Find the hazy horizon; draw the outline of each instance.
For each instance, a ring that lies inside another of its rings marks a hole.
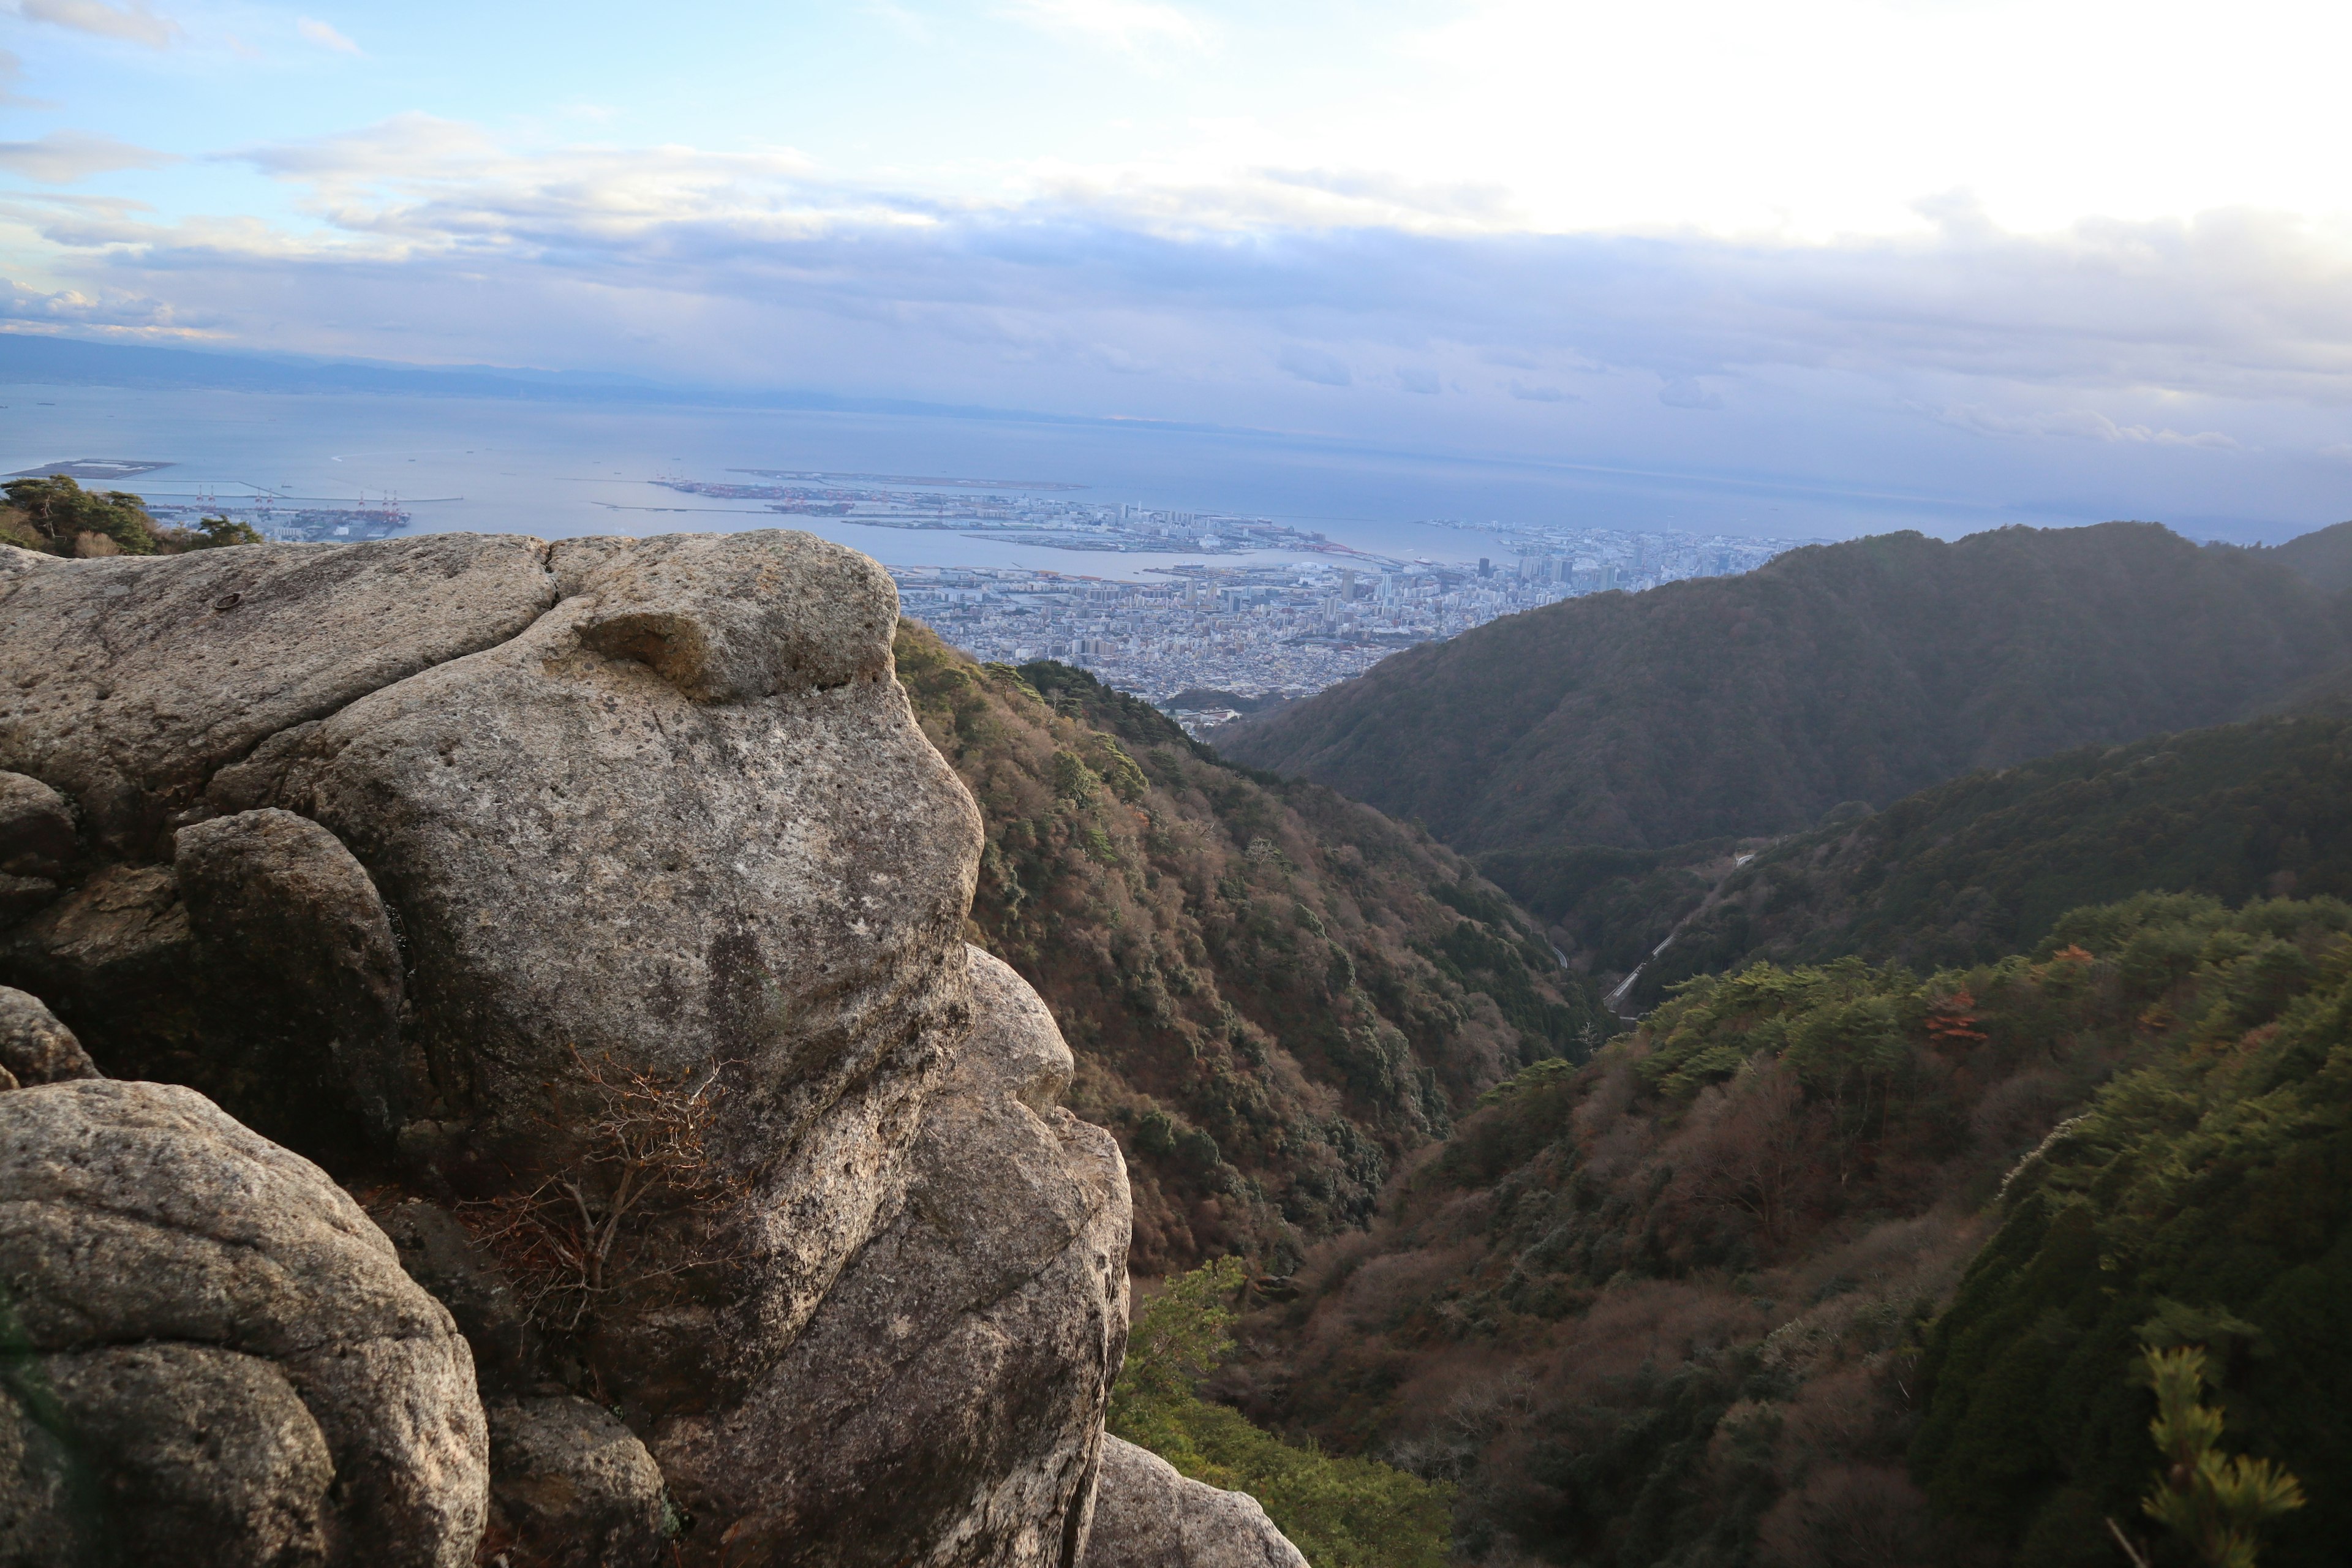
[[[2205,8],[1990,0],[1829,0],[1765,12],[1717,0],[1658,6],[1309,0],[1282,9],[1143,0],[688,7],[654,23],[623,5],[264,5],[227,0],[14,0],[0,16],[0,383],[28,337],[635,379],[723,396],[795,396],[1053,420],[1195,426],[1316,450],[1623,478],[1643,495],[1659,487],[1812,497],[1853,530],[2155,518],[2200,536],[2275,541],[2352,513],[2352,207],[2331,164],[2329,67],[2352,22],[2315,4]]]

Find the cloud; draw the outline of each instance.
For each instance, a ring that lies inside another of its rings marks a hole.
[[[1434,372],[1423,367],[1400,366],[1396,373],[1399,383],[1407,392],[1419,395],[1433,395],[1441,393],[1443,386],[1440,376]]]
[[[1003,14],[1040,29],[1076,38],[1139,57],[1174,52],[1192,53],[1205,51],[1213,45],[1209,27],[1179,7],[1155,0],[1016,0]]]
[[[201,243],[208,269],[233,269],[239,255],[310,258],[313,266],[398,262],[428,287],[436,258],[470,266],[496,258],[520,289],[536,276],[717,300],[791,300],[796,309],[930,326],[950,339],[1103,363],[1107,343],[1171,375],[1247,377],[1246,363],[1327,385],[1350,384],[1350,363],[1410,364],[1435,342],[1466,359],[1526,369],[1572,364],[1586,377],[1634,374],[1669,408],[1719,405],[1728,386],[1761,376],[1858,376],[1879,385],[1870,400],[1938,420],[1945,406],[2018,406],[1963,386],[2063,388],[2085,407],[2109,397],[2282,398],[2336,407],[2352,402],[2352,236],[2259,214],[2221,213],[2186,222],[2084,225],[2047,237],[1978,231],[1815,244],[1677,235],[1505,235],[1370,224],[1228,222],[1258,198],[1255,174],[1222,189],[1056,187],[993,203],[955,202],[833,178],[791,149],[722,153],[685,147],[510,150],[476,126],[413,113],[340,135],[247,148],[225,155],[292,185],[315,230],[196,225],[147,233],[142,256],[160,266]],[[2116,405],[2114,442],[2217,444],[2218,432]],[[1531,376],[1489,386],[1496,400],[1550,403],[1558,386]]]
[[[1693,376],[1671,376],[1665,379],[1657,395],[1660,403],[1668,407],[1707,410],[1719,409],[1724,405],[1721,397]]]
[[[0,216],[22,276],[74,296],[18,310],[39,331],[204,332],[225,343],[395,361],[624,371],[660,380],[1298,431],[1404,450],[1524,454],[1549,466],[1768,474],[1812,484],[1825,472],[1891,495],[1969,498],[1968,518],[2047,520],[2057,501],[2113,516],[2301,517],[2342,467],[2313,453],[2342,437],[2352,399],[2352,237],[2252,213],[2025,236],[1997,230],[1816,243],[1686,235],[1535,235],[1360,221],[1227,222],[1255,202],[1297,195],[1244,169],[1224,187],[1045,185],[992,201],[958,200],[836,176],[793,151],[576,145],[523,152],[480,127],[415,113],[334,136],[248,147],[222,156],[283,184],[298,219],[173,218],[69,192],[0,191]],[[1886,524],[1936,526],[1949,508]]]
[[[1939,416],[1944,422],[1982,434],[2010,437],[2057,437],[2100,441],[2227,450],[2242,449],[2242,442],[2221,432],[2210,430],[2192,434],[2143,424],[2121,424],[2098,410],[2079,408],[2012,416],[1973,405],[1953,405],[1943,410]]]
[[[1346,362],[1327,352],[1300,344],[1286,344],[1278,353],[1276,363],[1284,372],[1300,380],[1328,386],[1344,387],[1353,384],[1353,375]]]
[[[27,97],[15,90],[23,77],[23,63],[20,58],[9,50],[0,48],[0,107],[14,107],[34,109],[52,109],[58,106],[53,101]]]
[[[170,342],[213,335],[198,327],[184,323],[168,302],[120,290],[105,290],[92,294],[72,289],[44,291],[0,278],[0,332],[50,334],[63,332],[123,339]]]
[[[357,56],[363,52],[354,41],[330,24],[306,16],[297,18],[296,28],[300,37],[311,43],[333,51]]]
[[[184,34],[177,22],[154,11],[147,0],[130,0],[122,5],[107,5],[103,0],[18,0],[17,12],[28,20],[44,22],[79,32],[137,43],[157,49],[168,48]]]
[[[69,184],[99,173],[132,168],[155,168],[181,161],[174,155],[142,148],[108,136],[58,130],[33,142],[0,142],[0,167],[42,184]]]

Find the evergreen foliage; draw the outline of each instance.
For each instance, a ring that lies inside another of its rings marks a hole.
[[[2345,522],[2303,534],[2269,552],[2270,555],[2327,593],[2341,593],[2352,588],[2352,522]]]
[[[2282,1521],[2263,1561],[2274,1566],[2335,1563],[2352,1534],[2352,1363],[2343,1329],[2344,1302],[2352,1299],[2352,910],[2335,900],[2259,903],[2233,915],[2207,900],[2147,898],[2061,921],[2056,935],[2102,953],[2095,980],[2147,1043],[2146,1063],[2105,1088],[2083,1114],[2065,1122],[2006,1185],[2000,1224],[1929,1342],[1921,1370],[1927,1413],[1911,1455],[1915,1470],[1940,1508],[2036,1564],[2111,1562],[2098,1516],[2133,1513],[2147,1483],[2147,1394],[2126,1382],[2143,1344],[2203,1346],[2231,1422],[2258,1458],[2287,1468],[2311,1483],[2311,1507]]]
[[[1247,1281],[1241,1260],[1227,1257],[1175,1278],[1137,1313],[1129,1333],[1127,1359],[1112,1395],[1107,1429],[1164,1458],[1184,1475],[1221,1489],[1249,1492],[1315,1568],[1442,1568],[1448,1559],[1451,1489],[1369,1458],[1327,1455],[1311,1447],[1288,1445],[1229,1407],[1200,1399],[1197,1385],[1233,1348],[1229,1300]]]
[[[192,550],[261,542],[260,536],[248,526],[223,517],[205,517],[195,530],[160,528],[147,512],[142,499],[129,491],[86,491],[68,475],[12,479],[0,487],[7,504],[0,510],[0,542],[45,553],[67,556],[175,553]]]
[[[2162,1462],[2140,1509],[2151,1519],[2175,1531],[2208,1568],[2255,1568],[2261,1526],[2306,1505],[2298,1480],[2273,1461],[2223,1454],[2219,1445],[2226,1423],[2223,1411],[2203,1405],[2207,1355],[2201,1347],[2146,1350],[2141,1362],[2158,1405],[2149,1427]]]
[[[2102,748],[2083,748],[1996,772],[1976,773],[1904,798],[1882,813],[1792,837],[1731,872],[1643,973],[1630,1000],[1652,1006],[1679,981],[1760,961],[1801,964],[1848,953],[1923,968],[1982,963],[2039,943],[2064,910],[2158,889],[2202,893],[2233,904],[2280,894],[2352,896],[2352,718],[2274,718]]]

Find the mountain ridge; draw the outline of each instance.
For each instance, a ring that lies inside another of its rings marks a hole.
[[[1794,551],[1742,577],[1680,582],[1640,595],[1594,595],[1490,623],[1444,643],[1413,648],[1263,722],[1235,725],[1220,747],[1244,763],[1329,784],[1473,854],[1579,844],[1654,850],[1696,840],[1789,833],[1845,801],[1885,804],[1942,779],[2082,744],[2230,721],[2352,659],[2344,605],[2271,552],[2196,545],[2153,522],[2062,530],[2001,529],[1948,543],[1906,532]]]

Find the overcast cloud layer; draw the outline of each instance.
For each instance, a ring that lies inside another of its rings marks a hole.
[[[10,331],[444,363],[630,372],[677,382],[1239,426],[1552,461],[1937,497],[2032,521],[2133,514],[2273,540],[2352,511],[2352,231],[2330,180],[2283,185],[2276,167],[2248,167],[2248,200],[2218,202],[2210,158],[2188,159],[2176,212],[2138,169],[2052,220],[2053,191],[2014,178],[1898,191],[1903,163],[1860,152],[1851,190],[1829,165],[1792,173],[1783,219],[1759,223],[1724,202],[1705,149],[1738,163],[1773,133],[1661,97],[1659,111],[1705,121],[1709,138],[1671,124],[1647,153],[1623,131],[1585,213],[1572,146],[1543,163],[1527,140],[1415,149],[1374,123],[1428,110],[1409,89],[1465,92],[1464,38],[1486,38],[1495,90],[1531,91],[1508,40],[1555,40],[1558,8],[1316,6],[1363,52],[1335,73],[1288,67],[1241,15],[1129,0],[1033,0],[988,14],[845,5],[823,36],[769,38],[782,62],[835,48],[872,74],[866,96],[841,101],[782,69],[729,129],[655,60],[637,62],[644,102],[621,111],[564,96],[614,87],[625,58],[505,58],[477,89],[433,89],[432,17],[352,5],[303,14],[67,0],[18,0],[0,68],[0,317]],[[1822,6],[1849,27],[1913,16],[1997,31],[2021,14],[1990,4]],[[1687,216],[1601,212],[1643,156]],[[929,122],[858,153],[855,108]],[[708,96],[722,96],[749,46],[696,58]],[[1924,174],[1968,172],[1936,129],[1914,150]],[[1219,118],[1237,77],[1284,113]],[[238,72],[278,101],[210,112]],[[1010,102],[1056,89],[1075,99],[1065,120]],[[2078,7],[2161,28],[2164,12]],[[1790,159],[1823,135],[1809,121],[1791,130]],[[1673,59],[1628,65],[1671,87]],[[1356,147],[1333,130],[1351,113],[1365,126]],[[1992,145],[1986,169],[2026,168]]]

